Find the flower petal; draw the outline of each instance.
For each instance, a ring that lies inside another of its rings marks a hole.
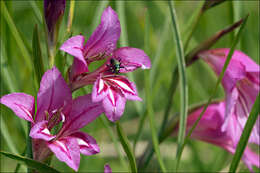
[[[81,63],[86,63],[84,59],[83,52],[84,40],[85,42],[84,36],[80,35],[76,35],[78,36],[74,36],[70,38],[66,41],[63,44],[60,48],[60,50],[64,51],[69,54],[76,57],[77,58],[83,62]]]
[[[0,103],[3,104],[8,107],[19,117],[33,123],[34,122],[33,118],[35,110],[34,96],[33,98],[32,96],[22,93],[14,93],[3,96],[0,100]]]
[[[151,63],[149,58],[145,53],[143,50],[135,48],[127,47],[121,47],[114,52],[113,57],[119,61],[120,61],[121,65],[124,68],[120,68],[120,73],[123,73],[133,71],[138,68],[147,69],[151,68]]]
[[[104,167],[104,173],[112,173],[112,170],[109,164],[106,164]]]
[[[120,36],[121,29],[120,27],[120,23],[118,19],[118,17],[115,11],[109,6],[104,11],[101,18],[101,22],[96,29],[92,35],[91,35],[84,48],[84,56],[87,57],[87,61],[91,62],[97,59],[103,59],[102,55],[104,55],[104,53],[107,57],[116,47],[116,43]]]
[[[88,68],[87,64],[84,59],[84,64],[83,61],[78,59],[79,58],[74,58],[73,63],[71,67],[70,73],[69,75],[70,81],[73,81],[76,76],[78,75],[89,71]]]
[[[76,132],[72,134],[69,136],[76,138],[78,142],[78,144],[80,148],[80,152],[85,155],[92,155],[100,152],[99,146],[97,144],[95,139],[91,136],[86,133],[82,132]]]
[[[259,155],[251,151],[250,148],[246,147],[246,148],[243,155],[242,159],[251,172],[253,172],[252,166],[254,165],[255,166],[259,168],[260,168],[260,160]]]
[[[69,88],[62,76],[61,74],[56,67],[53,67],[53,68],[47,71],[43,76],[40,84],[40,88],[37,97],[37,109],[36,122],[38,122],[44,120],[46,115],[45,111],[49,112],[50,118],[49,116],[50,119],[54,111],[55,111],[61,108],[66,105],[71,103],[72,99],[72,96]]]
[[[60,161],[64,162],[70,167],[76,171],[77,171],[79,166],[80,160],[80,149],[78,143],[76,139],[72,137],[65,137],[58,140],[55,140],[47,143],[48,146],[51,150],[56,156]]]
[[[72,108],[70,113],[66,120],[65,119],[64,129],[65,133],[69,135],[70,134],[85,126],[89,123],[93,121],[104,112],[104,110],[102,106],[99,102],[97,103],[92,102],[91,96],[89,93],[88,95],[82,96],[80,96],[73,100],[72,104]]]
[[[129,81],[125,76],[115,75],[114,76],[104,77],[103,79],[110,84],[110,85],[120,89],[124,95],[126,99],[132,100],[136,100],[140,101],[142,100],[138,95],[135,84],[134,83]]]
[[[126,100],[124,97],[120,92],[116,91],[110,87],[108,91],[108,93],[107,97],[105,97],[103,101],[103,105],[105,110],[105,113],[108,119],[113,122],[117,121],[122,115],[124,111]]]
[[[109,87],[101,77],[100,77],[95,81],[92,91],[92,98],[93,102],[98,102],[104,99],[108,93],[108,89]]]
[[[31,137],[35,139],[42,139],[46,141],[49,141],[55,138],[57,136],[51,135],[51,134],[48,128],[47,129],[48,121],[43,121],[36,123],[31,129],[30,133],[30,137]]]

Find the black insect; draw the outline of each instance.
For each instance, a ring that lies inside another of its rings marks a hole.
[[[125,67],[121,66],[121,64],[120,60],[117,60],[113,58],[111,58],[110,61],[110,66],[109,64],[110,70],[111,72],[117,74],[121,73],[120,72],[120,69]]]

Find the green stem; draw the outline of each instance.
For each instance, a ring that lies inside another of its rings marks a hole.
[[[125,133],[124,132],[119,122],[117,120],[116,125],[116,127],[119,139],[124,150],[128,158],[131,170],[131,172],[132,172],[136,173],[137,171],[136,162],[135,157],[132,150],[131,149],[130,144]]]
[[[31,137],[29,135],[31,127],[31,123],[29,122],[27,122],[28,133],[27,142],[27,149],[26,154],[27,152],[27,157],[33,159],[32,148],[32,144]],[[27,172],[30,173],[32,172],[32,169],[31,168],[27,168]]]

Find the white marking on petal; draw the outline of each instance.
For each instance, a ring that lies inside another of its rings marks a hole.
[[[136,93],[127,85],[125,83],[118,80],[112,79],[108,79],[116,83],[121,87],[126,90],[134,94]]]
[[[89,144],[83,140],[78,138],[77,137],[77,141],[79,145],[83,145],[87,147],[89,147]]]
[[[59,141],[56,141],[57,144],[58,142],[59,147],[60,145],[62,149],[67,152],[67,149],[65,145],[63,145],[65,144]]]
[[[104,86],[104,82],[101,78],[99,81],[99,84],[98,88],[99,86],[98,90],[98,94],[103,90]]]
[[[146,67],[146,66],[142,64],[141,68],[144,69],[148,69],[148,67]]]
[[[65,122],[65,115],[61,112],[62,123]]]
[[[42,132],[46,134],[50,135],[50,131],[46,128],[45,129],[40,132]]]
[[[32,115],[28,110],[28,108],[27,110],[24,106],[20,105],[19,105],[22,110],[29,116],[31,120],[33,120]]]
[[[109,89],[109,95],[112,101],[112,104],[115,105],[115,100],[114,95],[111,89]]]

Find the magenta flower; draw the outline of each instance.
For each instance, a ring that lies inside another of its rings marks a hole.
[[[236,145],[233,145],[233,140],[237,137],[230,134],[229,131],[233,131],[233,126],[240,126],[237,120],[237,115],[233,114],[230,115],[232,120],[233,121],[229,121],[226,131],[222,131],[222,127],[225,120],[225,102],[222,102],[209,105],[206,111],[199,122],[192,134],[191,138],[207,142],[215,145],[221,147],[234,155],[236,149]],[[251,172],[253,165],[260,167],[260,159],[258,155],[251,151],[249,147],[246,147],[242,159]],[[192,126],[199,116],[203,109],[203,107],[201,107],[192,112],[188,117],[187,122],[187,131],[189,131]],[[177,131],[175,128],[174,135],[177,135]]]
[[[132,100],[141,100],[138,96],[135,84],[129,81],[126,77],[118,75],[120,73],[124,73],[133,71],[138,68],[146,69],[152,67],[148,56],[140,49],[128,47],[123,47],[116,49],[116,43],[119,38],[121,30],[117,14],[110,6],[104,10],[101,18],[101,22],[84,46],[84,37],[80,35],[72,37],[63,44],[60,49],[74,56],[75,56],[73,64],[70,71],[70,86],[72,90],[75,90],[86,85],[90,85],[94,84],[92,95],[93,102],[102,102],[105,110],[105,113],[109,120],[114,121],[118,120],[124,111],[125,104],[127,99]],[[107,59],[106,63],[93,72],[88,73],[88,65],[95,60]]]
[[[242,52],[236,50],[233,55],[229,65],[225,73],[222,83],[225,90],[226,96],[226,101],[225,122],[222,127],[222,131],[226,131],[228,124],[232,126],[231,130],[229,131],[233,137],[233,141],[235,145],[238,142],[252,107],[257,96],[259,92],[260,78],[260,67],[246,55]],[[227,56],[229,52],[229,49],[220,48],[222,49],[217,49],[205,51],[199,54],[213,69],[219,75],[222,69]],[[259,136],[260,132],[260,119],[258,118],[251,135],[249,141],[260,145],[260,140]],[[229,123],[235,120],[238,123]],[[232,114],[235,114],[236,116],[232,118]]]
[[[13,110],[16,115],[21,118],[31,122],[32,124],[30,135],[33,139],[33,151],[35,160],[43,161],[53,152],[59,160],[66,162],[66,164],[75,170],[78,170],[80,159],[80,153],[87,155],[95,154],[99,152],[99,148],[94,138],[87,134],[78,130],[96,119],[100,114],[104,112],[102,106],[97,103],[93,103],[91,99],[91,95],[87,95],[72,99],[70,89],[55,66],[53,68],[47,71],[42,78],[39,91],[37,97],[37,112],[34,118],[35,111],[34,106],[35,102],[32,96],[22,93],[14,93],[6,95],[1,98],[0,102]],[[56,126],[62,122],[62,126],[55,135],[51,128]]]
[[[106,164],[104,167],[104,173],[112,173],[112,170],[109,164]]]

